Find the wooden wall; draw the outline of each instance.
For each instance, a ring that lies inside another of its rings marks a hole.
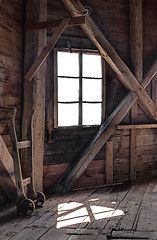
[[[21,103],[22,97],[21,93],[22,87],[22,58],[23,50],[22,52],[23,44],[23,0],[2,0],[0,3],[0,133],[10,152],[11,150],[11,145],[9,133],[9,129],[10,119],[12,108],[16,105],[18,109],[16,123],[16,127],[18,135],[20,134],[21,110]],[[1,194],[1,188],[0,190],[0,205],[3,204],[4,194]]]
[[[112,0],[108,1],[98,0],[99,1],[80,0],[84,6],[90,6],[92,10],[91,16],[106,37],[110,42],[124,62],[131,68],[130,59],[130,0]],[[98,128],[75,128],[73,129],[55,129],[53,132],[53,141],[48,144],[48,135],[45,136],[45,149],[44,172],[44,182],[45,192],[49,189],[85,146],[96,132]],[[135,151],[136,163],[136,178],[143,178],[157,174],[157,153],[156,149],[157,145],[156,138],[157,130],[149,128],[147,129],[136,129]],[[113,182],[116,183],[130,180],[131,138],[131,129],[117,129],[109,140],[113,142]],[[157,21],[156,17],[157,11],[157,5],[155,0],[143,0],[143,56],[144,74],[148,71],[154,60],[157,54]],[[79,188],[98,185],[102,185],[106,183],[106,157],[105,149],[105,145],[75,184],[73,188]],[[114,109],[123,98],[127,91],[120,82],[117,76],[110,67],[106,63],[105,77],[106,75],[106,116],[109,116]],[[69,27],[64,32],[58,42],[56,47],[67,47],[67,41],[70,40],[72,48],[79,48],[96,49],[93,44],[81,30],[79,27]],[[58,18],[62,18],[70,16],[61,1],[52,1],[48,0],[48,19],[50,20]],[[46,109],[49,105],[53,106],[53,66],[53,54],[48,60],[49,66],[47,69],[47,86]],[[152,122],[145,114],[139,106],[135,124],[150,123]],[[157,100],[156,87],[157,76],[146,89],[148,93],[152,98],[155,103]],[[49,127],[53,129],[53,116],[50,117],[47,111],[46,134]],[[131,124],[130,111],[123,120],[121,124]],[[53,33],[49,28],[48,33],[48,38]]]

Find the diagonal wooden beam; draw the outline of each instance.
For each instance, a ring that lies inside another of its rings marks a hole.
[[[52,188],[50,193],[66,192],[64,191],[70,190],[75,181],[79,178],[84,171],[100,150],[109,138],[127,113],[136,101],[137,101],[138,97],[133,91],[130,91],[127,95],[116,108],[100,127],[98,131],[92,139],[87,146],[71,164],[65,172]],[[142,85],[145,89],[147,86],[157,73],[157,59],[147,74],[142,82]]]
[[[0,134],[0,185],[8,197],[11,202],[14,202],[16,198],[16,184],[15,180],[14,165],[13,160],[7,148],[7,147],[4,142]]]
[[[116,52],[115,50],[108,41],[102,33],[98,27],[89,15],[87,16],[86,17],[86,23],[83,25],[81,25],[82,30],[86,33],[91,40],[96,46],[100,52],[102,56],[108,63],[111,67],[117,74],[120,80],[126,88],[135,92],[139,98],[139,99],[141,106],[144,106],[144,110],[147,111],[147,115],[150,115],[153,119],[157,120],[156,111],[156,107],[155,105],[144,89],[129,69]],[[66,0],[62,0],[62,1],[67,8],[71,13],[74,17],[80,16],[83,11],[83,7],[79,0],[78,1]]]
[[[68,23],[70,18],[67,18],[63,20],[62,21],[54,33],[51,39],[50,38],[50,42],[44,47],[39,55],[36,59],[34,63],[27,73],[24,77],[26,80],[31,81],[34,76],[38,70],[44,62],[47,57],[54,47],[57,41],[64,30]]]
[[[37,30],[41,29],[54,28],[58,27],[58,25],[64,20],[62,19],[57,19],[55,20],[49,21],[45,21],[37,23],[33,23],[28,25],[26,25],[25,30]],[[74,17],[70,18],[69,23],[68,21],[67,27],[76,26],[80,25],[85,23],[85,16],[82,16],[78,17]]]

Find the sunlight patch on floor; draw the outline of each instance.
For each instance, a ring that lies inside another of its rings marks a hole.
[[[100,206],[96,206],[92,205],[94,206],[90,206],[94,217],[96,219],[94,220],[99,220],[101,219],[114,217],[124,215],[124,212],[121,210],[116,209],[116,210],[112,208],[104,207]]]
[[[85,222],[91,222],[91,218],[97,220],[114,217],[124,215],[124,212],[122,210],[111,208],[106,207],[102,206],[92,205],[92,201],[86,206],[84,206],[84,204],[76,202],[64,203],[58,205],[58,215],[56,228],[60,228],[70,226],[77,224],[79,224]],[[92,213],[92,218],[91,216]]]

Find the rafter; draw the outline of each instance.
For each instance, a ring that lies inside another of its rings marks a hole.
[[[137,101],[138,97],[133,91],[130,91],[127,95],[116,108],[100,127],[98,131],[86,147],[72,163],[69,167],[61,177],[51,189],[51,193],[62,192],[66,191],[70,189],[74,183],[81,175],[103,146],[110,137],[115,130],[117,126],[122,120],[127,113],[136,101]],[[157,60],[156,60],[142,82],[143,89],[144,88],[148,87],[147,86],[151,81],[157,73]]]
[[[108,41],[99,29],[95,23],[90,16],[86,16],[86,23],[83,25],[81,27],[91,40],[96,46],[100,52],[102,56],[108,63],[111,67],[117,74],[120,80],[124,85],[126,88],[135,92],[139,98],[140,103],[141,105],[147,113],[147,115],[150,115],[153,119],[157,120],[156,111],[156,107],[155,105],[144,89],[129,69],[116,52],[115,50]],[[62,1],[74,17],[80,16],[83,10],[83,7],[80,1],[62,0]]]

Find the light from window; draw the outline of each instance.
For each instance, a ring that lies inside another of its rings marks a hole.
[[[59,103],[58,106],[58,126],[71,126],[78,125],[78,103],[72,104],[65,104]]]
[[[83,79],[83,101],[102,101],[101,93],[102,91],[102,80],[100,79]]]
[[[83,125],[99,125],[101,122],[101,105],[100,103],[94,104],[87,103],[83,103]]]
[[[101,57],[98,55],[87,54],[83,54],[83,77],[100,78],[102,77],[101,62]]]
[[[62,76],[77,77],[79,76],[79,54],[77,53],[71,53],[73,54],[66,52],[62,52],[58,51],[58,76]]]
[[[59,101],[65,102],[70,101],[68,102],[73,101],[78,101],[79,99],[79,79],[69,78],[62,78],[58,77],[58,101],[61,102]]]
[[[57,60],[58,66],[57,70],[58,76],[57,75],[58,83],[58,126],[63,126],[86,125],[98,125],[101,123],[102,107],[102,76],[101,57],[98,55],[89,54],[85,53],[71,53],[57,51]]]

